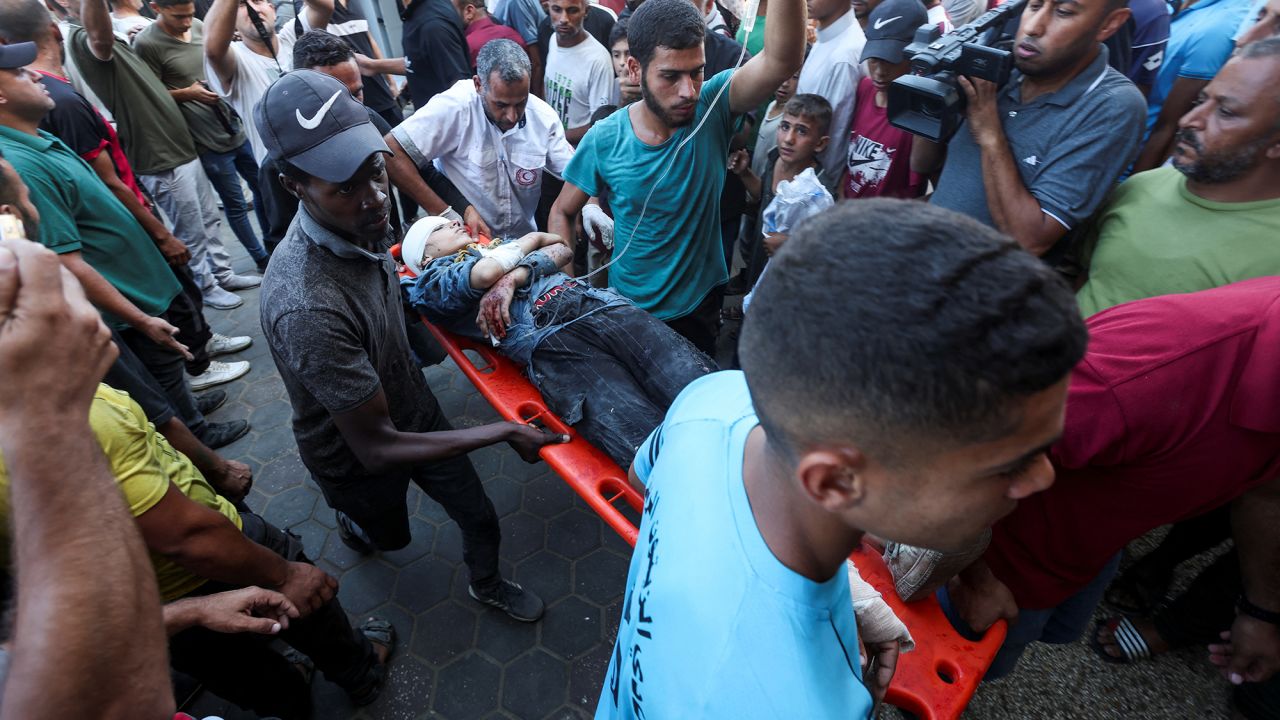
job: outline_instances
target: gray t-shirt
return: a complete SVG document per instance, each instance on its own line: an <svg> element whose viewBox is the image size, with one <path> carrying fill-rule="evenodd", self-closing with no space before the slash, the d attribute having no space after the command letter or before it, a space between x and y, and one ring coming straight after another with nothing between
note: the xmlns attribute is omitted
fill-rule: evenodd
<svg viewBox="0 0 1280 720"><path fill-rule="evenodd" d="M303 462L318 479L344 484L375 476L363 467L338 430L331 416L358 408L383 389L395 428L406 433L428 431L437 403L410 354L400 291L392 260L387 252L371 253L357 247L321 227L302 206L274 255L262 282L259 313L264 334L292 404L294 433Z"/></svg>
<svg viewBox="0 0 1280 720"><path fill-rule="evenodd" d="M1040 96L1024 104L1021 100L1021 73L1015 72L997 99L1002 124L1023 183L1039 203L1043 211L1070 231L1090 216L1109 193L1121 173L1136 157L1144 126L1146 103L1137 88L1122 74L1107 66L1107 50L1104 46L1095 61L1060 90ZM946 162L931 202L993 225L982 177L981 154L966 121L949 143Z"/></svg>

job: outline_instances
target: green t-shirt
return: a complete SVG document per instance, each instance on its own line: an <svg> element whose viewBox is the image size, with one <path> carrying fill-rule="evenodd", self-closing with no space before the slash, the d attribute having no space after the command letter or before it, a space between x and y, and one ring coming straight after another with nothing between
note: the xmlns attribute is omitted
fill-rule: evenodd
<svg viewBox="0 0 1280 720"><path fill-rule="evenodd" d="M1174 168L1168 167L1137 174L1118 186L1095 222L1096 244L1090 265L1088 280L1076 295L1083 316L1087 318L1107 308L1127 302L1162 295L1196 292L1262 276L1280 275L1280 199L1234 203L1213 202L1199 197L1188 191L1185 177Z"/></svg>
<svg viewBox="0 0 1280 720"><path fill-rule="evenodd" d="M615 222L615 250L609 278L616 291L662 320L678 319L692 312L715 287L728 281L720 228L720 199L726 175L725 168L731 137L738 128L737 118L731 113L727 89L713 108L710 102L730 80L733 70L726 70L703 83L693 123L676 131L665 143L651 147L637 138L627 107L594 125L584 137L564 173L564 178L591 196L608 195ZM685 148L676 150L708 113L707 122ZM642 223L633 234L652 188L652 194Z"/></svg>
<svg viewBox="0 0 1280 720"><path fill-rule="evenodd" d="M0 125L0 148L28 187L31 199L40 216L38 240L58 254L81 251L84 261L143 312L155 317L165 311L182 288L160 252L144 229L87 164L56 137L42 130L34 136ZM104 312L104 319L115 328L128 327L118 318Z"/></svg>
<svg viewBox="0 0 1280 720"><path fill-rule="evenodd" d="M137 56L126 42L116 36L112 60L103 62L94 56L88 47L88 33L81 27L73 25L67 46L83 78L112 113L117 121L117 131L135 173L142 175L155 175L191 162L197 158L195 147L183 115L165 87L147 65Z"/></svg>
<svg viewBox="0 0 1280 720"><path fill-rule="evenodd" d="M135 37L133 48L135 52L151 69L168 90L188 89L194 82L206 80L203 47L203 23L198 19L193 19L189 41L178 39L163 30L159 22L151 23ZM178 102L178 106L185 117L190 134L200 152L227 153L240 147L246 140L241 127L241 120L227 103L219 97L217 104L211 105L195 101Z"/></svg>

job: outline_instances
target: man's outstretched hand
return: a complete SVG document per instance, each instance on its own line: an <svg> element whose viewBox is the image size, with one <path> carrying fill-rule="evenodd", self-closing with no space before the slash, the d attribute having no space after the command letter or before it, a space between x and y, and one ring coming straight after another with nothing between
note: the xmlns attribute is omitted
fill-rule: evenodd
<svg viewBox="0 0 1280 720"><path fill-rule="evenodd" d="M1262 682L1280 672L1280 626L1243 614L1238 614L1231 630L1220 634L1225 643L1209 645L1210 661L1219 668L1224 678L1234 685L1250 682Z"/></svg>
<svg viewBox="0 0 1280 720"><path fill-rule="evenodd" d="M0 423L5 417L25 423L48 419L51 413L86 419L96 388L118 353L97 310L90 304L77 280L63 267L56 254L34 242L19 239L0 241L0 378L23 380L0 382Z"/></svg>
<svg viewBox="0 0 1280 720"><path fill-rule="evenodd" d="M508 423L511 427L511 434L507 441L510 446L517 452L523 460L529 463L539 462L540 457L539 452L545 446L551 444L561 444L569 442L570 435L553 433L536 427L519 423Z"/></svg>
<svg viewBox="0 0 1280 720"><path fill-rule="evenodd" d="M197 621L200 626L222 633L252 633L273 635L287 629L291 619L299 617L299 611L287 597L277 592L253 586L230 591L179 601L196 603Z"/></svg>

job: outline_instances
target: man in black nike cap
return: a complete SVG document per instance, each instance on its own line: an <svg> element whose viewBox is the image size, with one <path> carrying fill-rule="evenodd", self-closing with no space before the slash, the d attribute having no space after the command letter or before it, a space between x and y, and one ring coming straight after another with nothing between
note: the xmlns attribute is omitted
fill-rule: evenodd
<svg viewBox="0 0 1280 720"><path fill-rule="evenodd" d="M313 70L298 70L282 76L267 91L254 116L264 142L282 170L278 180L301 204L265 275L260 303L262 328L294 408L293 425L300 456L336 513L340 537L350 547L362 552L400 549L411 541L405 492L411 480L444 507L463 533L464 560L471 573L470 595L478 601L501 609L517 620L533 622L542 616L543 600L499 574L500 531L497 514L467 456L467 451L506 441L527 461L537 461L540 447L568 439L517 423L499 423L453 431L410 355L398 282L388 250L392 243L385 155L391 153L362 106L338 80Z"/></svg>

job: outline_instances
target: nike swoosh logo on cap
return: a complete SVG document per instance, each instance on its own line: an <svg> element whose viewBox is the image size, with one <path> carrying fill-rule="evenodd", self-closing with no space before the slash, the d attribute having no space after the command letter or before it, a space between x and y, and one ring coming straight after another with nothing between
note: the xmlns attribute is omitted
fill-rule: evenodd
<svg viewBox="0 0 1280 720"><path fill-rule="evenodd" d="M894 21L902 18L904 16L893 16L895 17L884 19L879 19L874 22L874 29L877 30L881 29L883 26L888 24Z"/></svg>
<svg viewBox="0 0 1280 720"><path fill-rule="evenodd" d="M299 108L295 110L296 118L298 122L304 129L311 130L317 128L325 115L339 96L344 90L339 90L334 93L320 108L313 117L309 118L304 117Z"/></svg>

